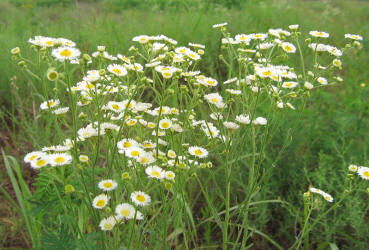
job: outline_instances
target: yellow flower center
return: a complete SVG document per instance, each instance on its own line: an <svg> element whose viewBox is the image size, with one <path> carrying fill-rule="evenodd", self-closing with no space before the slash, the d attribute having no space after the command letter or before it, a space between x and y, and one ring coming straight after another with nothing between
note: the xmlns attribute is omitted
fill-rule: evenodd
<svg viewBox="0 0 369 250"><path fill-rule="evenodd" d="M70 50L66 49L62 50L62 52L61 50L60 55L64 57L68 57L72 55L72 52Z"/></svg>
<svg viewBox="0 0 369 250"><path fill-rule="evenodd" d="M285 46L285 50L289 51L293 51L293 48L291 46L287 45Z"/></svg>
<svg viewBox="0 0 369 250"><path fill-rule="evenodd" d="M46 164L46 161L44 159L40 159L42 160L37 161L36 165L39 167L41 167Z"/></svg>
<svg viewBox="0 0 369 250"><path fill-rule="evenodd" d="M144 202L145 200L145 196L143 195L137 195L136 198L139 202Z"/></svg>
<svg viewBox="0 0 369 250"><path fill-rule="evenodd" d="M270 71L266 71L262 73L264 76L271 76L272 74L272 72Z"/></svg>
<svg viewBox="0 0 369 250"><path fill-rule="evenodd" d="M259 34L256 34L255 37L256 38L260 38L263 37Z"/></svg>
<svg viewBox="0 0 369 250"><path fill-rule="evenodd" d="M144 144L144 148L145 147L149 148L153 146L152 145L151 143L148 143Z"/></svg>
<svg viewBox="0 0 369 250"><path fill-rule="evenodd" d="M321 32L317 32L316 35L319 36L323 36L323 33Z"/></svg>
<svg viewBox="0 0 369 250"><path fill-rule="evenodd" d="M160 177L160 173L158 171L154 171L150 174L155 177Z"/></svg>
<svg viewBox="0 0 369 250"><path fill-rule="evenodd" d="M112 71L117 74L121 74L122 72L122 71L116 68L115 67Z"/></svg>
<svg viewBox="0 0 369 250"><path fill-rule="evenodd" d="M94 85L90 83L88 84L86 84L86 88L90 89L94 88Z"/></svg>
<svg viewBox="0 0 369 250"><path fill-rule="evenodd" d="M120 109L119 105L115 104L113 104L112 107L113 109L118 110Z"/></svg>
<svg viewBox="0 0 369 250"><path fill-rule="evenodd" d="M96 206L101 207L103 207L105 204L105 200L98 200L96 204Z"/></svg>
<svg viewBox="0 0 369 250"><path fill-rule="evenodd" d="M113 224L107 223L104 225L104 229L108 230L112 229L113 226L111 225Z"/></svg>
<svg viewBox="0 0 369 250"><path fill-rule="evenodd" d="M208 80L206 83L209 85L214 85L215 82L213 81Z"/></svg>
<svg viewBox="0 0 369 250"><path fill-rule="evenodd" d="M155 128L155 124L153 123L149 123L146 125L150 128Z"/></svg>
<svg viewBox="0 0 369 250"><path fill-rule="evenodd" d="M121 215L127 217L130 215L130 211L128 209L124 209L122 210L121 211Z"/></svg>
<svg viewBox="0 0 369 250"><path fill-rule="evenodd" d="M128 122L128 125L132 126L136 124L136 121L132 120Z"/></svg>
<svg viewBox="0 0 369 250"><path fill-rule="evenodd" d="M170 123L168 122L162 122L161 124L162 128L168 128L170 125Z"/></svg>
<svg viewBox="0 0 369 250"><path fill-rule="evenodd" d="M291 87L292 85L292 83L288 82L289 83L285 83L286 88L287 87Z"/></svg>
<svg viewBox="0 0 369 250"><path fill-rule="evenodd" d="M219 101L217 98L213 98L212 97L211 102L216 103L220 102Z"/></svg>
<svg viewBox="0 0 369 250"><path fill-rule="evenodd" d="M203 152L199 149L197 149L193 152L197 155L203 155Z"/></svg>
<svg viewBox="0 0 369 250"><path fill-rule="evenodd" d="M131 155L135 157L138 157L140 154L140 152L136 150L135 150L131 152Z"/></svg>
<svg viewBox="0 0 369 250"><path fill-rule="evenodd" d="M129 141L127 141L122 145L126 148L128 148L132 146L132 143Z"/></svg>
<svg viewBox="0 0 369 250"><path fill-rule="evenodd" d="M61 163L65 162L65 158L60 156L54 159L55 164L56 163Z"/></svg>
<svg viewBox="0 0 369 250"><path fill-rule="evenodd" d="M106 182L106 184L105 182L103 186L106 188L111 188L113 186L111 182Z"/></svg>
<svg viewBox="0 0 369 250"><path fill-rule="evenodd" d="M149 161L147 157L143 157L140 159L140 163L143 164L147 163Z"/></svg>
<svg viewBox="0 0 369 250"><path fill-rule="evenodd" d="M34 155L30 157L30 161L31 161L38 157L37 155Z"/></svg>
<svg viewBox="0 0 369 250"><path fill-rule="evenodd" d="M170 77L173 75L169 72L164 72L162 73L164 77Z"/></svg>
<svg viewBox="0 0 369 250"><path fill-rule="evenodd" d="M363 174L365 177L369 178L369 172L368 171L364 171Z"/></svg>
<svg viewBox="0 0 369 250"><path fill-rule="evenodd" d="M51 46L53 45L53 42L51 41L46 41L45 44Z"/></svg>
<svg viewBox="0 0 369 250"><path fill-rule="evenodd" d="M169 178L173 178L174 177L172 173L167 173L167 177Z"/></svg>

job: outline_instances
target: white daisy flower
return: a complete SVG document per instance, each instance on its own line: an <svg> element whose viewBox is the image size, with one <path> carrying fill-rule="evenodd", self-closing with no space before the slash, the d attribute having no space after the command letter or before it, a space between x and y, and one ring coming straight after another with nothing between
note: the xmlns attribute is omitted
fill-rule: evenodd
<svg viewBox="0 0 369 250"><path fill-rule="evenodd" d="M57 153L53 154L50 154L49 157L49 161L51 165L52 166L60 166L70 164L72 161L72 156L70 154L64 153Z"/></svg>
<svg viewBox="0 0 369 250"><path fill-rule="evenodd" d="M176 154L175 151L170 149L169 151L168 149L167 155L169 158L174 159L176 158Z"/></svg>
<svg viewBox="0 0 369 250"><path fill-rule="evenodd" d="M287 42L283 42L281 45L282 48L285 52L290 53L295 53L296 51L296 47L291 43Z"/></svg>
<svg viewBox="0 0 369 250"><path fill-rule="evenodd" d="M128 148L125 152L126 157L131 158L137 159L139 158L146 153L144 150L139 147L135 146L131 146L133 147Z"/></svg>
<svg viewBox="0 0 369 250"><path fill-rule="evenodd" d="M110 216L110 217L102 219L99 225L99 227L100 227L102 231L111 231L114 227L117 221L115 217L114 216Z"/></svg>
<svg viewBox="0 0 369 250"><path fill-rule="evenodd" d="M327 38L329 37L329 33L324 32L320 31L311 31L308 33L312 36L316 37Z"/></svg>
<svg viewBox="0 0 369 250"><path fill-rule="evenodd" d="M65 60L75 60L79 57L81 53L78 49L70 47L59 47L57 48L52 50L52 56L56 58L57 60L62 62Z"/></svg>
<svg viewBox="0 0 369 250"><path fill-rule="evenodd" d="M150 178L158 179L162 179L164 177L162 168L161 168L157 166L150 166L146 168L145 172L148 176Z"/></svg>
<svg viewBox="0 0 369 250"><path fill-rule="evenodd" d="M60 103L59 99L50 99L52 100L44 101L42 104L41 102L40 109L45 110L49 108L49 107L52 108L56 107L60 105Z"/></svg>
<svg viewBox="0 0 369 250"><path fill-rule="evenodd" d="M107 204L110 198L108 198L110 197L104 194L102 194L97 196L93 199L93 200L92 204L94 208L99 209L100 209L104 208Z"/></svg>
<svg viewBox="0 0 369 250"><path fill-rule="evenodd" d="M170 180L174 180L175 176L175 173L171 171L165 171L164 173L165 179Z"/></svg>
<svg viewBox="0 0 369 250"><path fill-rule="evenodd" d="M135 216L136 211L134 207L131 205L127 203L124 203L117 205L115 209L115 212L118 218L124 218L128 220L129 219L133 219Z"/></svg>
<svg viewBox="0 0 369 250"><path fill-rule="evenodd" d="M159 128L162 129L167 130L165 129L170 129L172 125L172 121L170 119L164 118L166 119L161 119L159 122Z"/></svg>
<svg viewBox="0 0 369 250"><path fill-rule="evenodd" d="M208 151L205 149L201 147L195 146L190 146L188 150L190 154L199 158L204 158L208 156Z"/></svg>
<svg viewBox="0 0 369 250"><path fill-rule="evenodd" d="M318 79L317 77L317 80L320 84L325 85L329 84L328 83L327 79L323 77L319 77Z"/></svg>
<svg viewBox="0 0 369 250"><path fill-rule="evenodd" d="M132 39L132 41L138 42L142 44L144 44L150 41L151 40L149 36L145 35L139 35L141 36L137 36Z"/></svg>
<svg viewBox="0 0 369 250"><path fill-rule="evenodd" d="M359 35L349 34L345 34L345 38L348 38L354 40L363 40L363 37Z"/></svg>
<svg viewBox="0 0 369 250"><path fill-rule="evenodd" d="M108 71L117 76L123 76L127 75L128 72L127 72L126 68L121 65L115 64L110 64L107 68Z"/></svg>
<svg viewBox="0 0 369 250"><path fill-rule="evenodd" d="M136 204L138 206L147 206L151 201L151 197L145 193L141 191L136 191L132 193L130 197L131 197L132 202Z"/></svg>
<svg viewBox="0 0 369 250"><path fill-rule="evenodd" d="M204 98L208 103L213 104L217 107L219 108L223 108L225 105L223 101L222 95L221 97L219 94L220 93L212 93L205 95Z"/></svg>
<svg viewBox="0 0 369 250"><path fill-rule="evenodd" d="M98 185L99 188L105 191L110 191L114 190L117 186L118 185L116 181L112 180L108 179L110 180L104 180L99 182Z"/></svg>
<svg viewBox="0 0 369 250"><path fill-rule="evenodd" d="M289 88L287 89L295 88L298 84L297 82L289 81L288 82L284 82L282 85L283 88Z"/></svg>
<svg viewBox="0 0 369 250"><path fill-rule="evenodd" d="M359 168L358 166L357 172L360 177L366 180L369 180L369 169L368 167L360 166Z"/></svg>

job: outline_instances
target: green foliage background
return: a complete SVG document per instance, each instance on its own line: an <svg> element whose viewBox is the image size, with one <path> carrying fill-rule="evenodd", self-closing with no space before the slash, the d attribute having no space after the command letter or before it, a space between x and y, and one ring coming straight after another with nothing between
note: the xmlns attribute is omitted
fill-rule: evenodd
<svg viewBox="0 0 369 250"><path fill-rule="evenodd" d="M43 134L33 121L33 106L38 107L39 103L34 104L32 99L42 99L26 95L30 84L17 72L19 68L11 61L10 49L17 46L26 48L28 38L37 35L68 38L74 41L86 52L94 51L97 45L104 44L111 53L123 52L129 48L133 36L144 34L152 35L163 34L178 40L181 45L190 42L206 44L206 52L201 67L202 71L222 81L226 77L218 58L220 35L211 28L213 24L228 21L230 33L266 32L270 28L286 28L290 24L299 23L302 30L324 30L331 34L329 42L343 47L342 39L345 33L361 34L364 38L363 47L358 54L345 57L343 84L331 87L312 97L286 152L267 183L262 188L266 199L279 198L288 202L298 210L302 208L302 195L310 184L327 191L335 196L343 192L341 184L346 177L348 163L368 166L369 82L369 45L369 3L364 1L295 1L217 0L211 1L187 0L107 0L103 1L45 0L15 0L10 3L0 2L0 67L1 145L5 152L18 156L19 163L27 151L59 140L53 133ZM333 242L342 249L366 249L369 244L368 195L365 191L369 186L369 182L362 182L362 192L352 197L317 227L310 235L315 247L326 247L325 242ZM294 239L296 218L282 205L265 205L252 210L253 225L287 248ZM13 222L11 230L7 230L10 222L4 222L0 225L3 247L22 245L17 239L24 223L6 203L0 205L1 217L6 217ZM282 144L288 128L292 127L290 120L294 121L299 114L290 112L274 142L276 148ZM255 248L265 248L269 246L265 239L254 236ZM63 239L50 232L43 237L48 242L57 242ZM32 182L36 176L22 163L24 174ZM6 188L9 182L4 171L0 170L0 180ZM212 232L210 228L203 233L211 244ZM237 202L236 191L232 201ZM17 79L12 78L17 74Z"/></svg>

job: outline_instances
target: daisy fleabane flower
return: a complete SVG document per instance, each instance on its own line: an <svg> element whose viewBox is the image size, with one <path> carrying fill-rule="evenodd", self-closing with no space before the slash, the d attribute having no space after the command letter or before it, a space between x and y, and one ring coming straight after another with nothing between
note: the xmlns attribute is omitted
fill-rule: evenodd
<svg viewBox="0 0 369 250"><path fill-rule="evenodd" d="M58 166L70 164L72 161L72 156L70 154L64 153L56 153L54 154L50 154L49 157L49 161L52 166Z"/></svg>
<svg viewBox="0 0 369 250"><path fill-rule="evenodd" d="M107 68L108 71L117 76L124 76L128 73L126 69L126 68L121 65L115 64L110 64Z"/></svg>
<svg viewBox="0 0 369 250"><path fill-rule="evenodd" d="M107 204L110 198L108 198L110 197L104 194L102 194L97 196L93 199L93 200L92 204L94 208L99 209L100 209L104 208Z"/></svg>
<svg viewBox="0 0 369 250"><path fill-rule="evenodd" d="M102 219L99 225L99 227L100 227L102 231L111 231L114 227L117 221L117 220L114 216L110 216L110 217Z"/></svg>
<svg viewBox="0 0 369 250"><path fill-rule="evenodd" d="M165 118L165 119L160 120L159 123L159 128L162 129L167 130L165 129L170 129L172 125L172 123L170 119Z"/></svg>
<svg viewBox="0 0 369 250"><path fill-rule="evenodd" d="M295 53L296 51L296 47L291 43L287 42L283 42L281 45L282 48L285 52L290 53Z"/></svg>
<svg viewBox="0 0 369 250"><path fill-rule="evenodd" d="M357 168L357 172L360 177L366 180L369 180L369 168L367 167L361 166Z"/></svg>
<svg viewBox="0 0 369 250"><path fill-rule="evenodd" d="M99 182L98 187L103 190L106 191L110 191L114 190L117 186L117 182L113 180L109 180L111 179L107 180L104 180Z"/></svg>
<svg viewBox="0 0 369 250"><path fill-rule="evenodd" d="M145 172L148 176L150 178L158 179L162 179L164 177L162 168L161 168L157 166L150 166L146 168Z"/></svg>
<svg viewBox="0 0 369 250"><path fill-rule="evenodd" d="M118 218L133 219L135 216L135 212L136 212L135 208L131 205L127 203L123 203L118 205L117 205L115 209L115 213L116 213Z"/></svg>
<svg viewBox="0 0 369 250"><path fill-rule="evenodd" d="M165 171L164 173L165 179L170 180L174 180L175 176L175 173L171 171Z"/></svg>
<svg viewBox="0 0 369 250"><path fill-rule="evenodd" d="M195 146L190 146L188 150L190 154L199 158L204 158L208 156L208 151L205 149L201 147Z"/></svg>
<svg viewBox="0 0 369 250"><path fill-rule="evenodd" d="M81 53L77 48L69 47L59 47L55 49L51 52L52 56L56 58L57 60L62 62L66 60L73 60L78 59L78 58L81 54Z"/></svg>
<svg viewBox="0 0 369 250"><path fill-rule="evenodd" d="M145 193L141 191L136 191L132 193L130 197L131 197L132 202L136 204L138 206L147 206L151 201L151 197Z"/></svg>
<svg viewBox="0 0 369 250"><path fill-rule="evenodd" d="M312 36L316 37L327 38L329 37L329 33L324 32L320 31L311 31L308 33Z"/></svg>
<svg viewBox="0 0 369 250"><path fill-rule="evenodd" d="M354 40L363 40L362 36L358 35L350 34L345 34L345 38L351 39Z"/></svg>
<svg viewBox="0 0 369 250"><path fill-rule="evenodd" d="M52 100L44 101L45 102L41 103L40 108L43 110L45 110L49 108L53 108L59 106L60 104L60 103L59 99L53 100L55 99L50 99Z"/></svg>
<svg viewBox="0 0 369 250"><path fill-rule="evenodd" d="M225 102L224 104L222 96L218 93L209 93L211 94L204 95L204 98L208 103L213 104L217 107L220 108L224 108L225 106Z"/></svg>

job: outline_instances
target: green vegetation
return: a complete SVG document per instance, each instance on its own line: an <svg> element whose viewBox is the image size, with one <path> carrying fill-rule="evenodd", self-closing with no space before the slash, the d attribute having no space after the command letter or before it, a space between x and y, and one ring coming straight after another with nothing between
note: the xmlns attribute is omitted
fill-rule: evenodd
<svg viewBox="0 0 369 250"><path fill-rule="evenodd" d="M343 37L347 33L363 35L362 49L343 56L342 83L313 91L304 108L298 111L284 110L273 139L266 150L270 158L265 164L270 164L284 145L288 145L281 157L264 180L257 188L248 211L249 237L246 244L253 244L251 249L270 249L279 245L285 249L292 246L304 226L304 194L311 185L332 194L336 201L331 204L322 199L313 199L317 209L313 210L310 225L323 213L339 202L349 184L348 167L351 163L368 167L369 77L368 45L369 31L369 3L362 1L184 1L175 0L169 1L150 0L142 1L125 0L97 1L16 1L10 3L0 3L0 53L1 57L0 78L1 127L0 141L3 151L0 175L0 196L3 201L0 207L0 247L18 247L29 248L42 243L46 249L59 249L61 244L69 245L70 249L91 247L101 235L96 228L98 222L86 225L82 221L74 222L69 214L64 213L62 201L58 195L65 195L64 187L60 182L55 184L45 172L39 174L23 162L24 154L45 146L59 144L63 139L72 135L72 128L64 124L59 131L53 129L56 124L39 112L39 104L45 100L42 85L32 85L29 75L22 73L9 51L19 45L24 57L36 62L38 54L29 49L28 39L36 35L67 38L75 42L82 53L92 53L98 45L105 45L108 52L113 54L126 52L133 43L132 37L143 34L152 35L164 34L178 41L180 46L191 42L206 44L206 50L198 66L202 74L216 78L221 83L228 78L229 71L218 57L221 52L220 33L212 28L213 24L228 21L228 30L232 36L240 33L267 32L269 28L282 28L287 30L289 24L300 24L300 31L321 30L331 33L327 43L341 48L345 45ZM199 181L190 179L193 186L188 189L186 200L196 200L195 204L190 204L191 214L184 208L184 214L172 222L178 226L184 221L198 233L185 233L188 228L179 226L172 231L146 232L158 238L158 242L148 244L159 249L165 235L172 248L184 249L196 246L208 249L221 247L224 234L219 225L225 220L226 208L224 168L220 168L222 156L210 154L215 163L212 169L202 169L197 173ZM333 249L336 245L341 249L365 249L369 244L368 192L369 182L355 177L356 189L332 211L320 220L304 238L302 246L306 249ZM231 207L239 204L246 197L247 179L250 174L246 158L232 174L230 200ZM234 207L230 212L231 242L242 231L242 227L231 223L244 216L231 211L244 211ZM74 238L77 234L68 230L68 223L78 223L87 232L85 238ZM245 150L250 153L252 140L238 143L239 151ZM291 65L300 65L298 56L291 58ZM183 203L177 199L172 206L177 210ZM70 210L77 211L79 207L74 203ZM220 145L212 151L222 153ZM80 209L77 214L85 214L90 212ZM172 211L170 206L164 206L165 211ZM41 69L46 73L48 66L44 65ZM56 228L58 221L66 222ZM164 229L163 222L157 227ZM308 48L302 53L310 54ZM201 192L201 183L206 190ZM78 187L78 180L72 183ZM50 86L50 95L54 92ZM78 75L73 75L78 82ZM128 223L124 226L134 227Z"/></svg>

